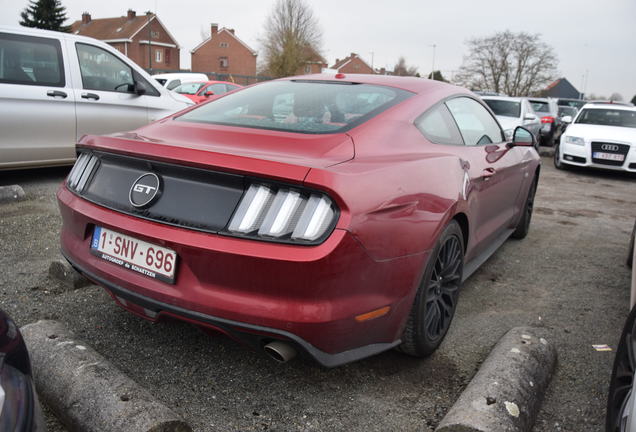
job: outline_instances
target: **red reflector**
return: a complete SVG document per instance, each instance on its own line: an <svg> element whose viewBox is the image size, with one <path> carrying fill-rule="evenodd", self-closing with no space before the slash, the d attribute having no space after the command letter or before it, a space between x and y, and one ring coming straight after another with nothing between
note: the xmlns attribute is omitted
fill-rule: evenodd
<svg viewBox="0 0 636 432"><path fill-rule="evenodd" d="M341 73L337 73L335 76L336 79L343 79L345 78L345 74Z"/></svg>
<svg viewBox="0 0 636 432"><path fill-rule="evenodd" d="M553 123L554 121L554 117L550 116L546 116L541 118L541 123Z"/></svg>

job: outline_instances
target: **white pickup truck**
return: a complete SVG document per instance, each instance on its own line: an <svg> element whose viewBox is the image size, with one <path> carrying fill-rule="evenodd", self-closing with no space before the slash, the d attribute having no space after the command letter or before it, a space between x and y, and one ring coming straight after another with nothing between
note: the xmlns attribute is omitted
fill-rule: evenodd
<svg viewBox="0 0 636 432"><path fill-rule="evenodd" d="M0 170L72 164L75 159L75 143L83 134L105 134L134 129L183 109L193 104L190 100L163 87L141 68L114 48L96 39L64 33L34 29L5 27L0 26L0 146Z"/></svg>

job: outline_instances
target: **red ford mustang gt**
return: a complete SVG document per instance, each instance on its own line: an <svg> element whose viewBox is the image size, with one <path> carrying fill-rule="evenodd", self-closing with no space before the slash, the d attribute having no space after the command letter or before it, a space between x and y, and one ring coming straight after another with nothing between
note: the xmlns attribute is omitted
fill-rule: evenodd
<svg viewBox="0 0 636 432"><path fill-rule="evenodd" d="M324 366L336 366L396 347L408 354L425 357L434 351L444 338L454 315L461 283L510 236L523 238L528 231L539 173L539 159L529 132L518 127L512 142L505 142L504 133L491 112L475 95L459 87L427 79L339 74L293 77L252 86L130 132L107 136L84 136L78 145L78 161L57 194L63 220L61 240L63 254L76 269L106 289L121 307L152 321L168 315L223 332L284 362L298 352L311 356Z"/></svg>

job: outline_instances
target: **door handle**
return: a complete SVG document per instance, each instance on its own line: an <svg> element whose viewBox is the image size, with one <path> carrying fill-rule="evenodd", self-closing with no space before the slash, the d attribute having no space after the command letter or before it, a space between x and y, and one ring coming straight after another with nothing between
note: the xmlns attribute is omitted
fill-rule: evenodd
<svg viewBox="0 0 636 432"><path fill-rule="evenodd" d="M66 98L68 94L62 91L54 90L50 90L48 91L47 92L47 96L52 97L57 97Z"/></svg>
<svg viewBox="0 0 636 432"><path fill-rule="evenodd" d="M94 93L82 93L81 96L81 98L87 99L91 99L98 100L100 99L99 95L98 95Z"/></svg>
<svg viewBox="0 0 636 432"><path fill-rule="evenodd" d="M487 181L488 180L496 173L496 170L493 168L487 168L482 171L482 178Z"/></svg>

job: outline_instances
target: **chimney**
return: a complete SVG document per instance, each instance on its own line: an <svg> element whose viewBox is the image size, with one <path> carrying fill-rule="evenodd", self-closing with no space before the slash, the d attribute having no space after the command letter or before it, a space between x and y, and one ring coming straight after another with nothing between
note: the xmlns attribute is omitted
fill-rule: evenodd
<svg viewBox="0 0 636 432"><path fill-rule="evenodd" d="M88 12L84 12L82 15L82 24L88 24L91 20L91 16Z"/></svg>
<svg viewBox="0 0 636 432"><path fill-rule="evenodd" d="M217 33L218 31L218 23L211 23L211 33L212 35Z"/></svg>
<svg viewBox="0 0 636 432"><path fill-rule="evenodd" d="M229 29L229 30L233 35L235 33L235 29Z"/></svg>
<svg viewBox="0 0 636 432"><path fill-rule="evenodd" d="M357 55L357 54L352 52L350 55L350 56L352 59L358 56Z"/></svg>
<svg viewBox="0 0 636 432"><path fill-rule="evenodd" d="M146 11L146 15L149 19L153 14L153 12L151 11Z"/></svg>
<svg viewBox="0 0 636 432"><path fill-rule="evenodd" d="M127 14L127 19L130 20L134 19L136 16L136 12L134 10L130 9L128 9Z"/></svg>

